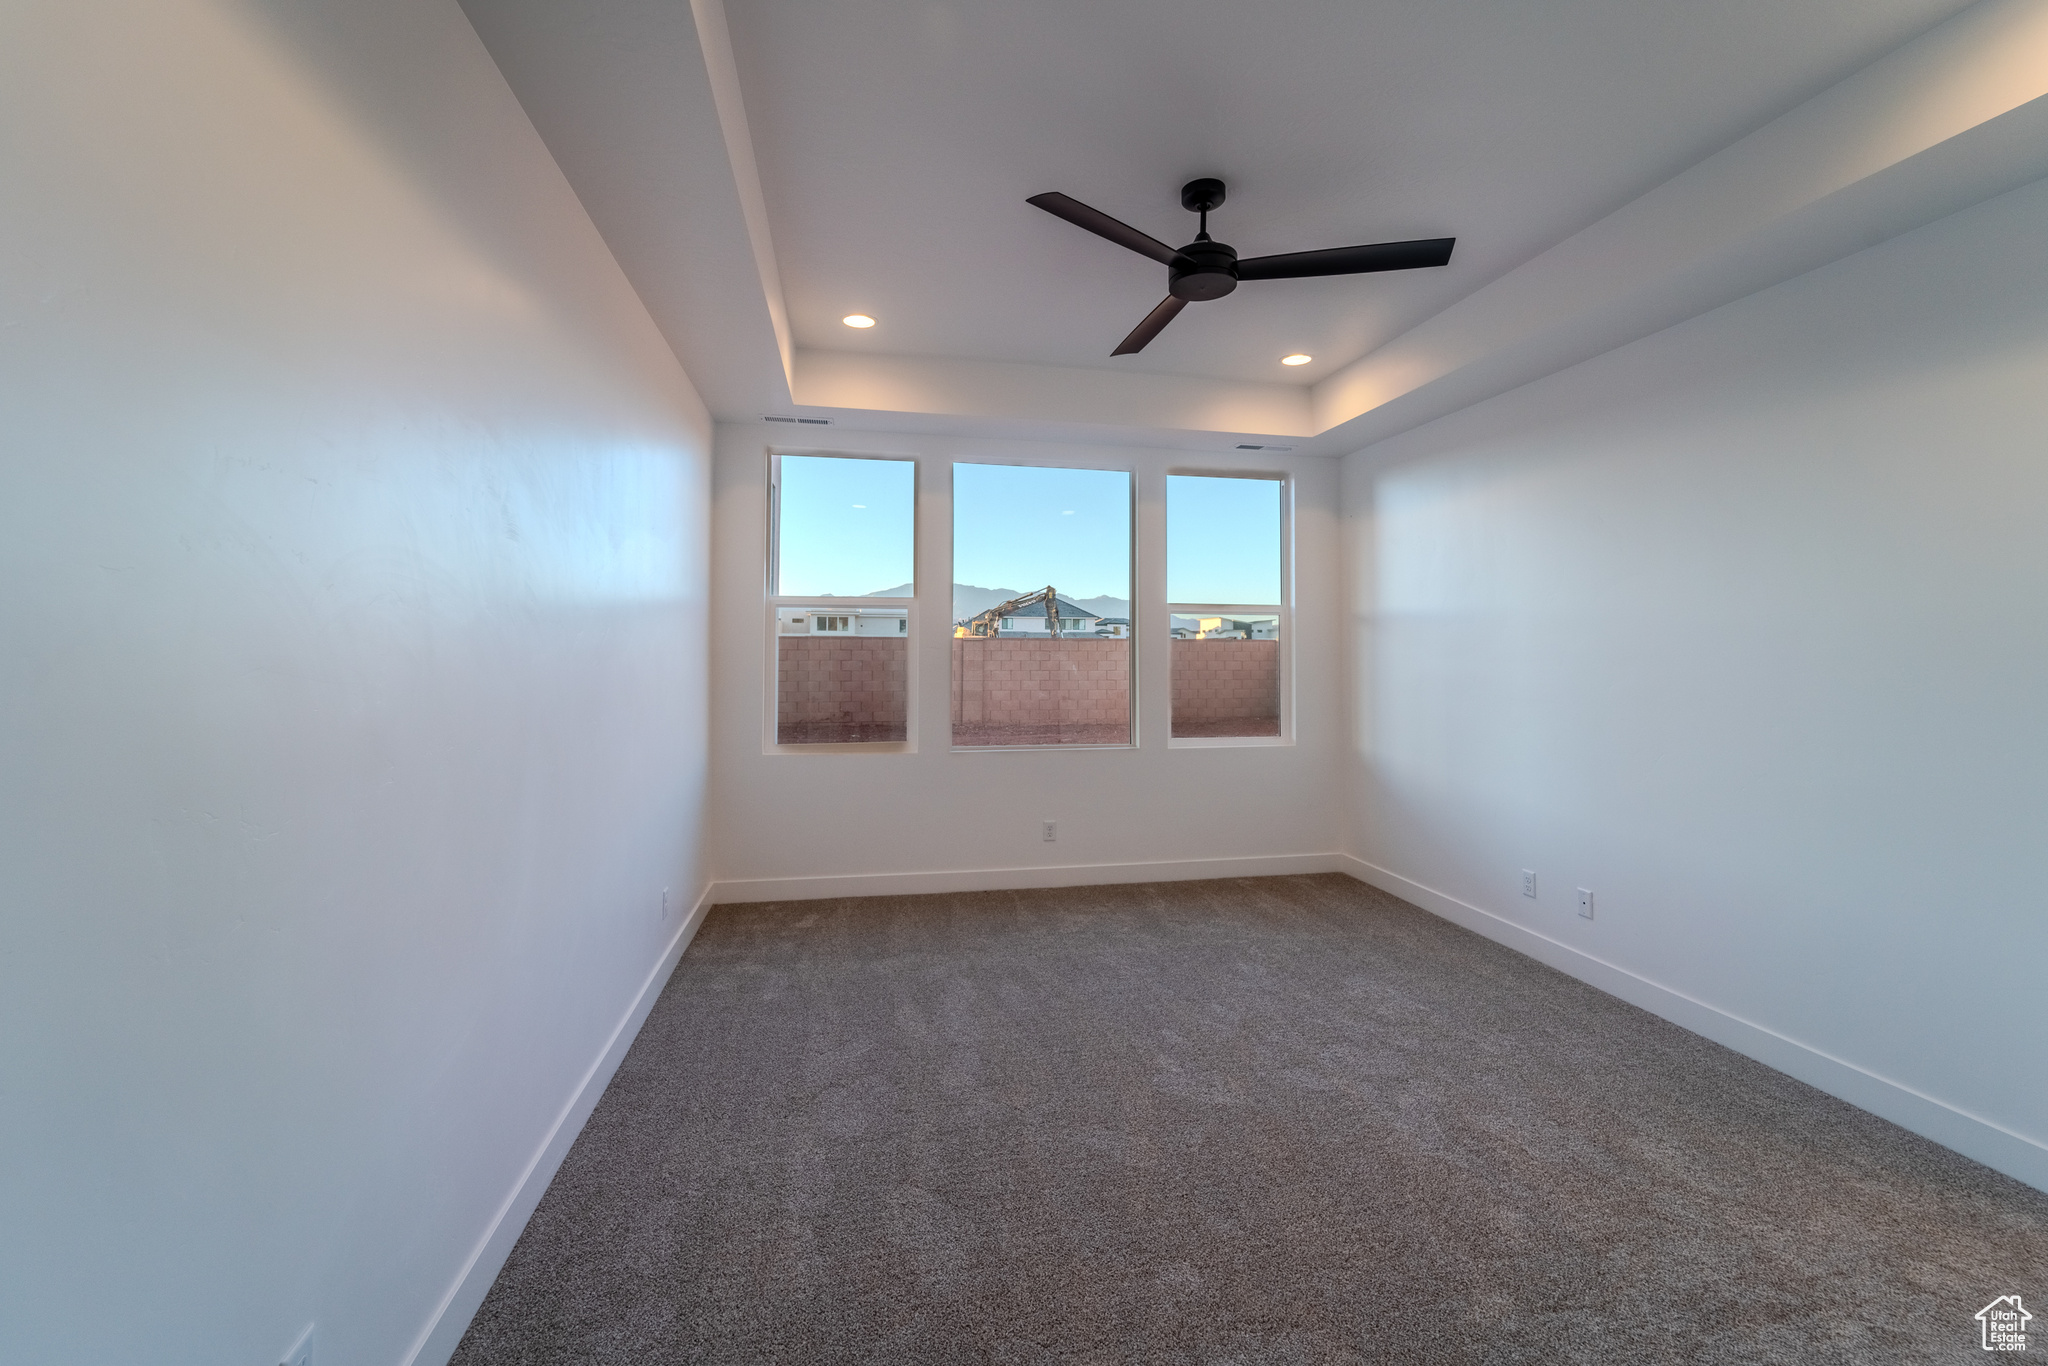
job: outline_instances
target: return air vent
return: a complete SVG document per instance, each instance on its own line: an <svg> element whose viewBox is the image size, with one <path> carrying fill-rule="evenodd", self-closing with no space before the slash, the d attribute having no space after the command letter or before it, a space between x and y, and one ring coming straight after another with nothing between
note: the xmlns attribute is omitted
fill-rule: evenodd
<svg viewBox="0 0 2048 1366"><path fill-rule="evenodd" d="M831 419L819 417L807 417L766 415L763 420L770 422L788 424L809 425L831 425Z"/></svg>
<svg viewBox="0 0 2048 1366"><path fill-rule="evenodd" d="M1241 451L1263 451L1281 453L1292 452L1295 448L1290 445L1281 445L1242 443L1234 448Z"/></svg>

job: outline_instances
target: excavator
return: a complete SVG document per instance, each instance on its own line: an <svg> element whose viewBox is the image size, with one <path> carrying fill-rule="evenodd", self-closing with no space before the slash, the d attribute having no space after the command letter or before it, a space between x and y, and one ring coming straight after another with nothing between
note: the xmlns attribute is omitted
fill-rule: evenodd
<svg viewBox="0 0 2048 1366"><path fill-rule="evenodd" d="M1043 589L1019 596L977 615L988 620L992 627L990 634L1000 630L999 621L1012 611L1042 600L1049 633L1055 638L1061 638L1060 619L1058 613L1058 596L1055 588L1049 585Z"/></svg>

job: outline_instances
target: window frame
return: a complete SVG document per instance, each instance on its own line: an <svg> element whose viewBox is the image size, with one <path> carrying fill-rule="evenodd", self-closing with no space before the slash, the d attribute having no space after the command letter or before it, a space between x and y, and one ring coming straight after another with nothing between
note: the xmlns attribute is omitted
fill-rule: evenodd
<svg viewBox="0 0 2048 1366"><path fill-rule="evenodd" d="M1139 748L1142 719L1140 705L1142 656L1136 631L1118 640L1129 649L1127 701L1128 739L1123 742L1094 744L962 745L953 742L951 703L954 688L952 644L953 619L951 603L952 584L958 580L957 557L958 502L955 469L962 464L1043 469L1061 469L1121 474L1127 481L1126 581L1127 597L1135 621L1138 609L1140 574L1139 510L1142 474L1135 460L1104 454L1100 459L1036 459L1020 454L973 456L953 455L946 458L947 485L945 543L948 648L946 664L947 702L945 725L948 751L954 754L1001 754L1131 750Z"/></svg>
<svg viewBox="0 0 2048 1366"><path fill-rule="evenodd" d="M1166 747L1191 749L1285 747L1295 745L1295 625L1293 612L1296 558L1294 529L1295 477L1291 471L1225 469L1170 466L1162 480L1162 523L1165 530L1160 565L1163 586L1171 583L1171 478L1180 477L1243 479L1279 483L1280 604L1167 602L1158 629L1168 646L1166 664L1168 679L1165 737ZM1191 615L1210 616L1276 616L1280 638L1278 644L1279 734L1270 736L1175 737L1172 731L1172 618Z"/></svg>
<svg viewBox="0 0 2048 1366"><path fill-rule="evenodd" d="M1033 450L966 454L950 444L921 452L885 447L853 451L818 445L764 443L767 457L761 603L762 643L761 752L766 755L918 753L920 732L934 753L1037 753L1065 750L1291 747L1297 743L1297 470L1207 466L1155 461L1154 454L1098 447L1046 457ZM955 465L993 465L1111 472L1128 479L1127 568L1131 624L1121 641L1129 650L1129 740L1111 744L964 746L952 744L952 583L958 577L954 542L958 513L953 477ZM912 594L900 597L779 595L781 458L786 455L904 462L912 465ZM778 743L780 614L792 608L901 611L905 649L905 737L902 741ZM1168 589L1170 479L1176 476L1255 479L1280 484L1281 603L1179 603L1163 599ZM1276 736L1173 737L1171 617L1198 614L1276 617L1284 647L1279 651L1280 733ZM1149 698L1154 664L1166 676L1158 695ZM1159 729L1153 732L1153 708L1160 713Z"/></svg>
<svg viewBox="0 0 2048 1366"><path fill-rule="evenodd" d="M770 445L765 449L768 458L762 608L765 628L762 752L768 755L809 755L847 753L887 754L916 752L918 727L917 630L912 626L923 591L917 571L923 548L923 494L926 469L924 458L908 453L851 451L815 447ZM781 461L784 456L883 461L910 464L912 471L911 595L894 597L779 594L780 546ZM782 612L794 608L809 611L845 608L850 617L867 608L905 613L903 631L893 638L905 641L905 739L898 741L783 743L778 740L781 627ZM847 636L859 634L850 620Z"/></svg>

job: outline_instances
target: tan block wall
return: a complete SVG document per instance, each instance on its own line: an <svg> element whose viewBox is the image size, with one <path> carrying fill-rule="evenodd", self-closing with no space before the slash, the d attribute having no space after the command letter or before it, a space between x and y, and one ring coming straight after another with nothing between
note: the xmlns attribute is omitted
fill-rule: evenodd
<svg viewBox="0 0 2048 1366"><path fill-rule="evenodd" d="M1118 722L1128 716L1131 644L1128 640L953 639L952 722L1038 725ZM855 726L901 725L906 717L908 646L903 638L790 636L778 639L778 724L786 726L833 722ZM1178 723L1278 718L1279 641L1173 641L1173 717Z"/></svg>
<svg viewBox="0 0 2048 1366"><path fill-rule="evenodd" d="M956 637L952 641L952 723L1045 725L1124 722L1128 717L1131 641L1107 639L981 639Z"/></svg>
<svg viewBox="0 0 2048 1366"><path fill-rule="evenodd" d="M1175 723L1226 721L1244 719L1277 719L1279 714L1279 640L1174 640L1172 666L1173 719Z"/></svg>
<svg viewBox="0 0 2048 1366"><path fill-rule="evenodd" d="M902 725L906 717L908 640L902 637L783 636L778 638L778 725L783 726L830 722L852 725Z"/></svg>

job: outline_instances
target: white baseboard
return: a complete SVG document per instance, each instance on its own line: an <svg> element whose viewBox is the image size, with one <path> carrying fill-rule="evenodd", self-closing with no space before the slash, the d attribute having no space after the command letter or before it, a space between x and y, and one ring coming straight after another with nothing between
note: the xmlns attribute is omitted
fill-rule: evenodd
<svg viewBox="0 0 2048 1366"><path fill-rule="evenodd" d="M432 1315L404 1362L406 1366L446 1366L547 1188L633 1042L679 960L712 905L712 885L706 886L603 1048L565 1103L553 1126L499 1208L481 1240Z"/></svg>
<svg viewBox="0 0 2048 1366"><path fill-rule="evenodd" d="M1648 979L1636 973L1362 859L1339 854L1339 870L1795 1078L2038 1189L2048 1190L2048 1146L1918 1091Z"/></svg>
<svg viewBox="0 0 2048 1366"><path fill-rule="evenodd" d="M714 904L849 897L1057 887L1350 871L1346 865L1358 862L1342 854L1297 854L1287 855L896 873L728 880L715 883L710 891Z"/></svg>

